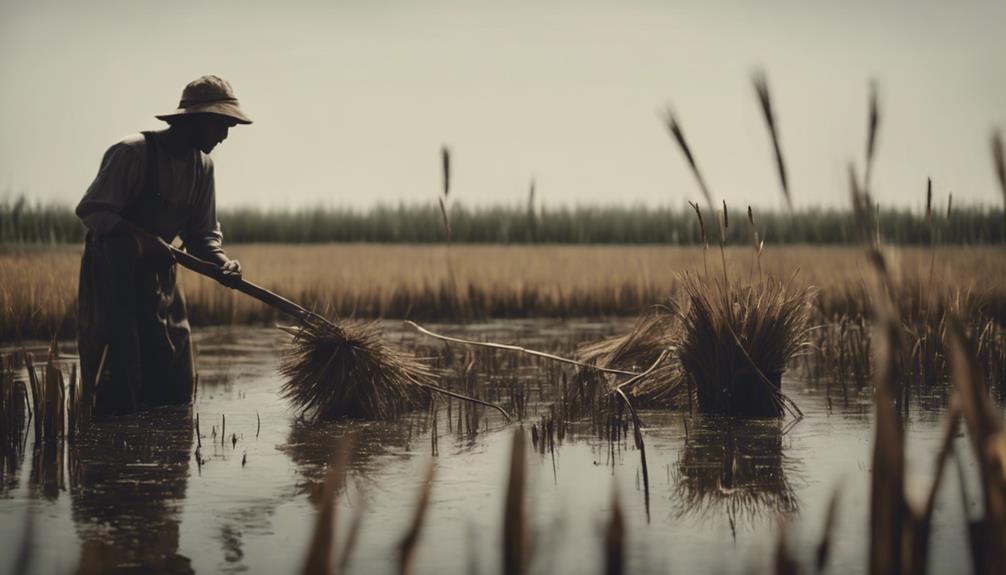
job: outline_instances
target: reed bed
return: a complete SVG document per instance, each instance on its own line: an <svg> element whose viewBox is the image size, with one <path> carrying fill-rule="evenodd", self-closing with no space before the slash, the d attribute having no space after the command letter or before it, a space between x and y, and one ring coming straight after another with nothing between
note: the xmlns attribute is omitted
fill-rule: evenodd
<svg viewBox="0 0 1006 575"><path fill-rule="evenodd" d="M78 387L76 364L71 364L67 380L54 342L47 354L44 363L37 365L32 355L24 350L0 354L0 494L16 483L16 476L25 456L29 435L32 439L30 484L43 498L54 501L65 488L65 459L68 446L89 424L86 396Z"/></svg>
<svg viewBox="0 0 1006 575"><path fill-rule="evenodd" d="M907 344L899 349L898 404L906 410L912 401L937 399L943 406L949 401L950 391L947 385L951 375L949 325L951 317L963 318L967 335L975 341L977 362L982 368L984 384L993 396L1001 401L1006 398L1006 327L996 321L978 316L967 318L948 312L928 322L923 319L915 322L901 320L899 332ZM813 381L824 382L828 399L838 399L846 406L865 390L872 390L872 378L876 363L871 350L873 331L865 316L841 316L833 323L820 322L809 332L810 342L798 365L801 374ZM917 394L919 389L925 389L927 393Z"/></svg>
<svg viewBox="0 0 1006 575"><path fill-rule="evenodd" d="M327 245L323 246L243 245L230 247L230 253L241 260L249 278L323 314L362 318L412 318L420 320L461 320L494 317L542 317L633 316L680 293L679 274L703 272L703 249L644 246L546 246L534 247L453 245L451 259L457 290L450 290L442 246ZM53 247L0 252L0 339L74 337L79 247ZM936 302L967 298L983 317L1006 324L1006 252L998 247L940 247L933 280L929 280L930 252L923 248L891 248L888 261L900 291L897 300L904 318L922 316L931 292ZM785 281L799 268L798 285L818 287L815 305L823 318L869 315L863 277L866 264L861 251L850 247L776 247L760 262L763 277ZM204 278L182 271L181 278L193 324L270 324L281 318L269 308ZM749 247L726 246L725 259L735 279L759 273Z"/></svg>
<svg viewBox="0 0 1006 575"><path fill-rule="evenodd" d="M14 482L25 446L27 427L29 423L29 409L27 389L22 381L15 378L14 358L10 355L0 355L0 494L4 493L9 485Z"/></svg>
<svg viewBox="0 0 1006 575"><path fill-rule="evenodd" d="M36 444L54 444L66 436L67 407L66 398L66 387L62 371L56 362L56 357L53 349L44 365L36 367L30 354L24 353L25 368L27 373L33 411L34 435Z"/></svg>

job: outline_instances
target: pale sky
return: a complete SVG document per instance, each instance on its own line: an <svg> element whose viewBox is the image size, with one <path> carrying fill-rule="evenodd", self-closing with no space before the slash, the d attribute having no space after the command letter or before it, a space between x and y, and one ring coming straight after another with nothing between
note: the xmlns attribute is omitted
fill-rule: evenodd
<svg viewBox="0 0 1006 575"><path fill-rule="evenodd" d="M93 178L105 148L130 133L163 125L152 116L174 110L184 84L204 73L228 78L255 125L235 128L215 153L218 204L292 207L434 201L440 188L439 147L447 143L454 152L456 198L468 204L523 203L532 176L545 204L637 204L678 206L700 195L658 115L668 103L674 106L717 200L768 207L782 204L767 133L750 83L753 70L765 69L772 89L796 205L847 206L846 164L863 159L868 79L877 78L881 90L882 122L874 183L876 199L887 204L921 206L926 176L933 176L938 194L953 190L955 202L1002 205L990 161L989 138L993 126L1006 126L1006 3L999 1L727 1L681 0L621 2L522 0L305 2L209 1L189 2L0 0L0 194L23 192L46 201L74 204Z"/></svg>

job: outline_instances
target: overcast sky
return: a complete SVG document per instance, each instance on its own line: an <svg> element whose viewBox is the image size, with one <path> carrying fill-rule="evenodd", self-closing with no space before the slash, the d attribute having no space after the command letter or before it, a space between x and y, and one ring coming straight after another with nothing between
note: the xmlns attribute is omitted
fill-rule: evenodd
<svg viewBox="0 0 1006 575"><path fill-rule="evenodd" d="M923 204L925 177L933 176L938 194L953 190L955 202L1002 203L990 163L989 139L992 126L1006 125L1006 3L999 1L937 2L786 1L532 1L188 2L0 0L0 190L68 204L76 202L94 176L104 149L129 133L162 126L152 115L173 110L187 81L210 72L230 80L255 125L235 128L214 154L219 205L308 206L319 204L365 207L379 202L434 201L440 185L438 148L446 143L454 150L456 198L470 204L523 202L532 176L544 203L681 205L699 193L658 116L668 103L676 109L715 196L736 204L782 205L770 145L750 82L753 70L765 69L774 97L796 205L847 206L846 163L862 163L869 78L879 81L883 113L874 191L880 202L912 206Z"/></svg>

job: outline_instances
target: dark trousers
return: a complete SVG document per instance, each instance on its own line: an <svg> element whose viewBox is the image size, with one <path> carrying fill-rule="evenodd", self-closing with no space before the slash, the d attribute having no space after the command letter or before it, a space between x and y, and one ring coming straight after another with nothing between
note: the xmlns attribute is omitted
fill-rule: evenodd
<svg viewBox="0 0 1006 575"><path fill-rule="evenodd" d="M94 398L94 412L96 416L127 413L149 406L190 403L193 394L195 373L185 301L176 284L175 265L155 265L139 257L135 239L126 235L115 235L94 239L89 233L81 263L79 290L78 344L83 385L86 395ZM100 378L98 373L103 355L105 359Z"/></svg>

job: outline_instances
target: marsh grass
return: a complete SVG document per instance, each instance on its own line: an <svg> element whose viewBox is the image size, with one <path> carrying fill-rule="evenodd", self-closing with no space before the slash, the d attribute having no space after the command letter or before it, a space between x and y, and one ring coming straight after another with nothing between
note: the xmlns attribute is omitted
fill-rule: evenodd
<svg viewBox="0 0 1006 575"><path fill-rule="evenodd" d="M635 316L654 304L672 300L681 293L681 273L703 273L703 248L672 248L648 246L452 246L458 290L448 293L442 252L422 246L344 245L312 246L232 245L229 251L259 283L329 317L376 318L407 318L422 321L459 319L457 311L464 308L467 318ZM2 340L74 338L79 251L78 247L7 251L0 255L0 334ZM838 247L769 247L761 259L762 277L784 281L799 267L798 283L819 288L815 305L823 318L870 316L864 285L864 262L861 250ZM957 299L976 308L984 318L1006 323L1006 250L990 247L956 247L944 244L940 247L931 289L937 308ZM209 279L181 270L180 279L193 325L234 324L272 325L282 317L273 310ZM892 277L896 280L897 302L904 318L917 317L926 312L930 251L920 248L887 248ZM745 234L744 245L725 246L725 258L735 280L747 274L753 263L748 225L731 225ZM759 230L766 224L759 214Z"/></svg>
<svg viewBox="0 0 1006 575"><path fill-rule="evenodd" d="M907 410L911 401L938 401L945 405L949 400L950 391L947 386L951 373L949 358L950 348L949 327L950 317L956 317L966 325L966 332L976 345L976 361L981 365L985 385L995 397L1002 399L1006 382L1006 331L1000 323L977 314L969 317L961 316L951 309L937 316L928 325L922 319L912 322L902 319L900 325L901 336L907 344L898 350L898 404ZM872 388L871 381L876 366L871 351L872 330L864 315L853 318L841 316L833 323L818 322L811 331L808 352L800 363L800 372L813 381L823 382L827 387L827 397L839 397L847 407L851 399ZM914 389L916 398L905 395ZM918 394L920 388L927 392Z"/></svg>
<svg viewBox="0 0 1006 575"><path fill-rule="evenodd" d="M27 428L30 422L27 389L22 381L16 379L13 356L0 354L0 494L5 493L16 481L27 437Z"/></svg>
<svg viewBox="0 0 1006 575"><path fill-rule="evenodd" d="M898 397L906 383L900 376L904 348L912 343L905 338L902 323L887 287L889 283L886 263L880 251L872 248L871 255L875 277L872 287L876 334L874 382L875 428L870 514L871 526L869 564L871 573L925 573L935 504L947 462L954 450L954 441L960 421L964 421L979 467L982 491L985 501L985 512L975 525L969 525L972 565L975 573L994 573L1006 560L1001 542L1006 539L1006 435L1003 430L1001 415L988 394L973 344L958 317L951 314L947 319L947 336L952 368L952 398L941 446L934 458L933 479L927 492L921 499L906 497L904 418L898 409Z"/></svg>
<svg viewBox="0 0 1006 575"><path fill-rule="evenodd" d="M55 350L50 350L46 363L36 368L30 354L24 353L25 368L27 373L33 406L34 435L36 444L53 444L65 438L66 412L66 388L62 372L56 362Z"/></svg>

